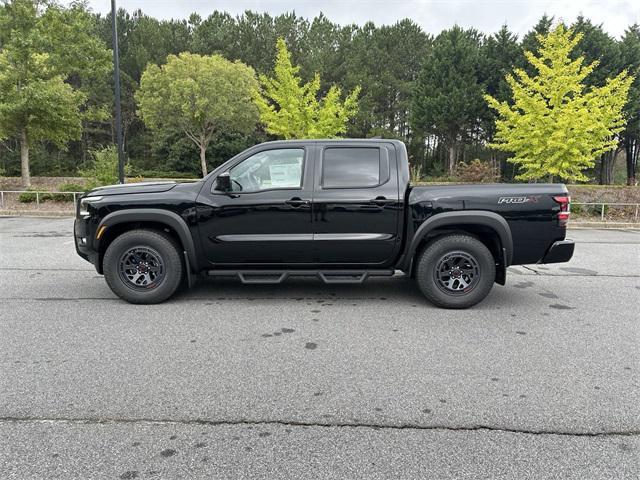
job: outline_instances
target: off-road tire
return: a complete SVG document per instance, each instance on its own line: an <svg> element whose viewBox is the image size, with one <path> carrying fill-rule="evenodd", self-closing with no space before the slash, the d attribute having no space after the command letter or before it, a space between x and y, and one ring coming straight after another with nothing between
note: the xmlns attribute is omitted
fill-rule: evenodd
<svg viewBox="0 0 640 480"><path fill-rule="evenodd" d="M179 247L173 238L161 231L142 229L128 231L120 235L108 246L103 259L103 269L105 278L110 289L120 298L130 303L137 304L153 304L162 302L172 296L181 284L184 276L184 267ZM137 249L148 252L151 258L158 258L162 269L162 277L156 282L151 282L147 285L135 286L131 281L127 281L127 276L122 267L122 258L129 252Z"/></svg>
<svg viewBox="0 0 640 480"><path fill-rule="evenodd" d="M493 286L496 270L494 257L486 246L479 240L471 236L460 234L452 234L435 239L422 250L416 260L415 269L416 279L420 289L427 299L436 306L453 309L462 309L470 307L482 301L488 294ZM457 257L461 266L455 271ZM463 286L469 281L468 287ZM453 271L454 275L447 274Z"/></svg>

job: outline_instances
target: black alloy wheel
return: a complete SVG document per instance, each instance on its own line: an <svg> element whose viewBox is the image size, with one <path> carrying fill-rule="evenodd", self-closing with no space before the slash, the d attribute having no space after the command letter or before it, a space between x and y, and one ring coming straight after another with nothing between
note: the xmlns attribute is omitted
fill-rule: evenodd
<svg viewBox="0 0 640 480"><path fill-rule="evenodd" d="M455 251L443 255L436 264L434 271L435 277L438 287L448 294L458 295L465 294L472 290L476 286L480 273L480 268L478 262L474 256L466 252L460 251Z"/></svg>
<svg viewBox="0 0 640 480"><path fill-rule="evenodd" d="M139 290L146 290L156 288L162 281L164 277L165 271L164 263L159 253L153 249L143 246L137 246L123 253L119 261L119 273L122 280L128 287Z"/></svg>
<svg viewBox="0 0 640 480"><path fill-rule="evenodd" d="M185 273L184 260L182 250L176 240L166 232L158 230L144 229L137 229L123 232L110 243L104 255L103 264L104 275L108 285L115 294L128 302L138 304L149 304L162 302L173 295L183 281Z"/></svg>
<svg viewBox="0 0 640 480"><path fill-rule="evenodd" d="M415 276L421 291L430 302L440 307L456 309L468 308L482 301L489 293L495 281L496 271L496 261L486 245L477 238L470 235L460 234L451 234L439 237L433 240L418 253L415 263Z"/></svg>

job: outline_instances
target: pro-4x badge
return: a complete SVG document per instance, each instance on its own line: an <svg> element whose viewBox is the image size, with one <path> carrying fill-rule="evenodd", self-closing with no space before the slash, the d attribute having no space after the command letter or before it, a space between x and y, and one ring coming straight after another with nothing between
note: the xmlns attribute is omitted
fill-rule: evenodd
<svg viewBox="0 0 640 480"><path fill-rule="evenodd" d="M502 197L498 198L498 204L515 204L536 203L539 201L540 197L538 194L533 196L524 196Z"/></svg>

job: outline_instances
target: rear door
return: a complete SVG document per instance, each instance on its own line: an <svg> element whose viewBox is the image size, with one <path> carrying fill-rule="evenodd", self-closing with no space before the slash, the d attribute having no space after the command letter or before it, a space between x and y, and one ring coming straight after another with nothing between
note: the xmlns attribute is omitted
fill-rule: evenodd
<svg viewBox="0 0 640 480"><path fill-rule="evenodd" d="M398 234L399 216L402 210L399 196L397 158L394 146L390 143L376 142L329 142L318 145L319 153L315 174L312 210L313 214L314 250L316 263L329 266L333 264L385 266L391 263L399 248Z"/></svg>

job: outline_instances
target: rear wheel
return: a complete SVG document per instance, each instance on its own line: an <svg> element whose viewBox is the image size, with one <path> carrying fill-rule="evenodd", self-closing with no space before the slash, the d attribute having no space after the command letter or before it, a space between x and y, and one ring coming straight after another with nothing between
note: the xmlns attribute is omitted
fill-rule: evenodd
<svg viewBox="0 0 640 480"><path fill-rule="evenodd" d="M115 294L130 303L145 304L151 304L161 302L172 296L181 283L184 270L178 247L173 239L162 232L151 230L131 230L117 237L108 247L103 260L104 275L108 285Z"/></svg>
<svg viewBox="0 0 640 480"><path fill-rule="evenodd" d="M489 293L495 280L495 261L491 253L485 245L474 237L456 234L438 238L426 247L418 257L416 265L416 278L422 292L428 300L439 307L460 309L470 307L482 301Z"/></svg>

